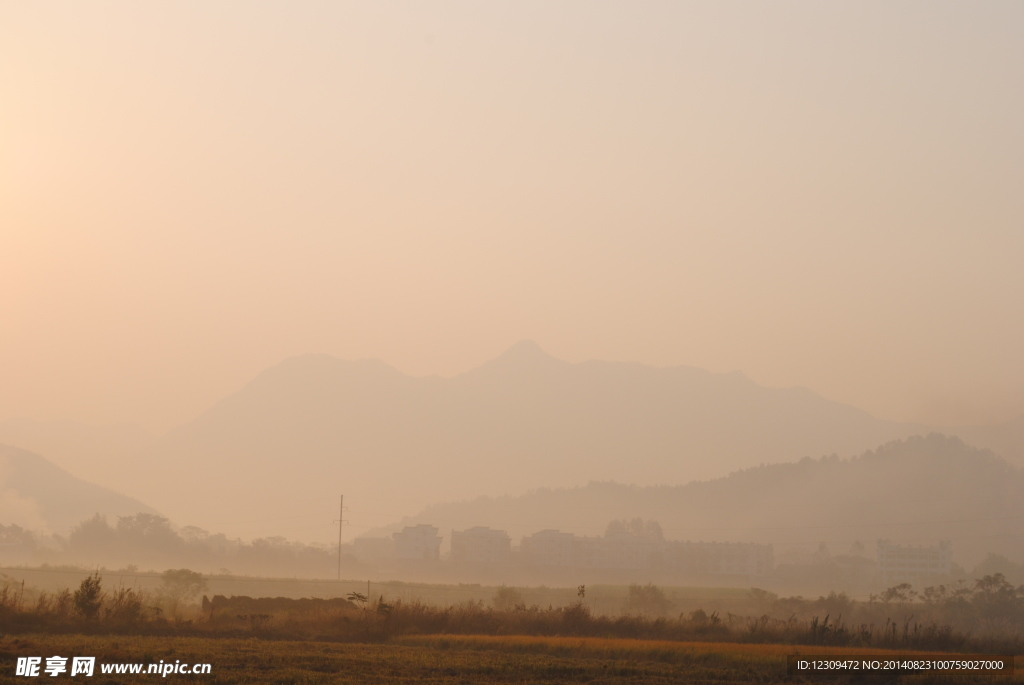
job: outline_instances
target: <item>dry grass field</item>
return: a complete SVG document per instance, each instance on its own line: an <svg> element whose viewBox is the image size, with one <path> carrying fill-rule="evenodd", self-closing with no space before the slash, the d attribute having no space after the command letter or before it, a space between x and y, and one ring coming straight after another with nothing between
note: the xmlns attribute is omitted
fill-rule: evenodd
<svg viewBox="0 0 1024 685"><path fill-rule="evenodd" d="M897 653L892 651L761 644L707 643L564 637L442 635L406 636L385 644L347 643L236 638L31 634L0 637L0 683L25 683L39 680L15 676L15 661L18 656L97 656L96 674L91 678L59 676L52 681L81 680L94 683L194 682L228 684L279 683L285 685L315 685L329 683L433 683L442 684L509 683L713 683L717 685L739 683L803 682L785 675L786 654ZM101 663L211 663L210 675L105 675L99 672ZM1021 682L1019 674L1012 679L905 676L902 683L964 682ZM819 678L814 682L849 682L849 677ZM895 682L892 677L875 682Z"/></svg>
<svg viewBox="0 0 1024 685"><path fill-rule="evenodd" d="M811 678L787 676L787 657L901 656L930 653L947 660L958 654L1020 654L1024 643L1014 629L976 635L941 623L918 623L913 615L937 607L904 601L859 603L839 595L812 600L771 598L752 590L748 601L793 613L789 619L699 611L677 616L597 615L582 600L556 607L527 606L519 589L498 588L489 607L480 600L445 606L355 594L334 600L213 596L189 605L169 582L155 592L119 585L105 586L99 573L83 579L77 590L45 591L10 582L0 588L0 682L36 682L16 672L19 658L46 658L96 657L93 677L58 672L55 680L118 683L169 681L224 683L674 683L868 682L951 683L1020 681L1022 677L829 673ZM1019 617L1018 589L1010 596L978 590L951 608L969 611L961 624L1004 614ZM210 664L209 673L177 673L176 665ZM202 581L200 574L179 570L169 580ZM112 672L105 668L115 664L137 665L140 670ZM659 588L638 587L660 599L665 599ZM166 674L146 672L150 665L174 670ZM840 617L853 614L849 625ZM797 618L798 609L811 618Z"/></svg>

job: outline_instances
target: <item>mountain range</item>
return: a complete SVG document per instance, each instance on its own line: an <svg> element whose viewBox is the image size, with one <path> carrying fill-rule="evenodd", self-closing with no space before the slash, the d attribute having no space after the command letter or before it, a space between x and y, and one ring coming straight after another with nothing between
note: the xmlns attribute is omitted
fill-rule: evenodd
<svg viewBox="0 0 1024 685"><path fill-rule="evenodd" d="M358 534L434 504L482 496L518 495L539 488L573 488L592 481L611 481L639 486L677 485L717 478L741 469L832 454L849 457L894 440L932 432L928 426L882 420L852 406L831 401L803 388L767 388L738 373L714 373L691 367L656 368L639 364L598 361L568 363L550 356L534 343L525 340L476 369L450 378L408 376L377 360L347 361L315 354L292 357L267 370L187 423L156 439L128 426L89 433L77 426L0 422L0 441L20 430L11 444L38 450L72 472L144 500L176 521L244 537L277 536L328 542L335 536L338 495L345 494L349 534ZM1023 424L969 429L973 445L995 446L1010 463L1022 462ZM46 439L56 452L41 451Z"/></svg>

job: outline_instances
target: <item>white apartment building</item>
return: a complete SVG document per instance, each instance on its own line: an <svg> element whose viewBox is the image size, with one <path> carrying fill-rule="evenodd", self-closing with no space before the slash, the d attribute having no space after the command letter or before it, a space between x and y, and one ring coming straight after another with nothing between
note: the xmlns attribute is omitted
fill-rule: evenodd
<svg viewBox="0 0 1024 685"><path fill-rule="evenodd" d="M933 546L901 544L897 544L887 540L879 540L877 544L877 553L879 572L882 582L887 585L905 582L913 583L948 575L951 570L952 547L950 541L941 541Z"/></svg>

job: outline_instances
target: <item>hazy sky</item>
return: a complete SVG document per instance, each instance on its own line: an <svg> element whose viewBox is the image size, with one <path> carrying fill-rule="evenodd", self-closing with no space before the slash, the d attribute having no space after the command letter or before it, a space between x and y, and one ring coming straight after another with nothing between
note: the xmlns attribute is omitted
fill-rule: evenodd
<svg viewBox="0 0 1024 685"><path fill-rule="evenodd" d="M344 358L378 357L411 374L453 374L471 368L525 337L571 362L594 358L742 371L765 385L806 387L888 418L946 423L999 421L1024 412L1024 2L537 2L393 3L293 2L55 3L0 0L0 416L139 422L156 431L183 422L284 356L323 351Z"/></svg>

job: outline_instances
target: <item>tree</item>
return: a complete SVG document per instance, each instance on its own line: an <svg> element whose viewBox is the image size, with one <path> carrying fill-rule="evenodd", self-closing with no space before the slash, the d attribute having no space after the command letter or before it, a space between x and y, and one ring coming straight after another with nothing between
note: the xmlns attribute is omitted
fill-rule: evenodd
<svg viewBox="0 0 1024 685"><path fill-rule="evenodd" d="M84 579L74 594L74 605L77 612L87 619L92 620L96 618L103 601L102 581L98 571Z"/></svg>
<svg viewBox="0 0 1024 685"><path fill-rule="evenodd" d="M178 548L181 543L181 539L173 530L167 518L151 514L139 513L134 515L118 518L117 531L122 543L126 543L135 548L142 546L147 551L151 553L158 551L165 552Z"/></svg>
<svg viewBox="0 0 1024 685"><path fill-rule="evenodd" d="M499 611L509 611L526 607L520 589L503 585L498 587L492 600L493 608Z"/></svg>
<svg viewBox="0 0 1024 685"><path fill-rule="evenodd" d="M917 592L913 590L911 583L904 582L889 588L881 594L881 600L886 603L894 602L903 603L913 602L917 596Z"/></svg>
<svg viewBox="0 0 1024 685"><path fill-rule="evenodd" d="M0 524L0 543L13 546L20 545L26 548L33 548L37 545L33 533L13 524L9 526Z"/></svg>
<svg viewBox="0 0 1024 685"><path fill-rule="evenodd" d="M350 592L346 597L347 600L361 604L365 613L368 600L368 596L358 592Z"/></svg>
<svg viewBox="0 0 1024 685"><path fill-rule="evenodd" d="M68 540L70 549L78 553L85 553L92 557L107 555L113 548L115 541L114 531L109 525L105 517L97 513L93 517L82 522L71 531Z"/></svg>
<svg viewBox="0 0 1024 685"><path fill-rule="evenodd" d="M1008 582L1002 573L995 573L983 577L974 581L974 590L971 601L979 616L986 619L1000 619L1009 620L1020 611L1022 597L1024 597L1024 587L1018 588Z"/></svg>
<svg viewBox="0 0 1024 685"><path fill-rule="evenodd" d="M642 586L638 584L630 585L626 607L628 612L644 615L664 615L670 607L671 603L662 589L649 583Z"/></svg>
<svg viewBox="0 0 1024 685"><path fill-rule="evenodd" d="M207 582L202 574L186 569L168 569L162 575L161 593L167 597L171 604L172 608L176 608L178 604L190 602L207 589Z"/></svg>

